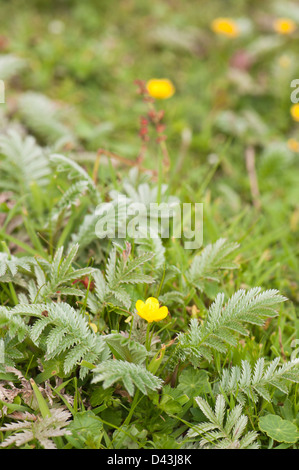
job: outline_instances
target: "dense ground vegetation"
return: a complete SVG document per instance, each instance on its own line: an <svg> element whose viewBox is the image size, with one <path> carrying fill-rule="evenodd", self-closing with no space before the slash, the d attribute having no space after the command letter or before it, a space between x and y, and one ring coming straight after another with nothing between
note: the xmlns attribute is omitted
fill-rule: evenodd
<svg viewBox="0 0 299 470"><path fill-rule="evenodd" d="M0 79L5 83L5 102L0 105L0 446L4 448L186 449L197 448L298 448L299 413L298 392L299 293L298 231L299 227L299 111L291 100L291 81L299 77L297 55L299 40L299 7L295 2L255 1L221 2L179 1L98 1L29 2L1 2ZM144 238L99 238L95 231L100 211L108 201L113 208L121 195L131 203L203 203L203 245L196 250L185 249L184 240L172 237L154 239L145 229ZM144 85L151 78L168 78L176 89L169 99L151 99ZM228 35L210 24L218 17L232 18ZM282 18L290 19L281 25L276 22Z"/></svg>

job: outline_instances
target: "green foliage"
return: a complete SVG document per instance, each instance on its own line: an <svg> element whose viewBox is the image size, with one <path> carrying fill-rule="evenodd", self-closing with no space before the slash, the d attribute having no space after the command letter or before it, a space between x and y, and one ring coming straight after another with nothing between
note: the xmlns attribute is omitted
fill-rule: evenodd
<svg viewBox="0 0 299 470"><path fill-rule="evenodd" d="M136 364L143 363L145 359L149 356L149 352L146 350L145 346L136 341L127 338L120 334L114 333L105 336L105 342L109 347L115 358L126 361L136 363Z"/></svg>
<svg viewBox="0 0 299 470"><path fill-rule="evenodd" d="M262 416L259 420L259 427L261 431L265 432L268 436L274 440L279 442L294 443L299 439L299 432L297 426L289 421L283 419L279 416L271 414L267 414L266 416Z"/></svg>
<svg viewBox="0 0 299 470"><path fill-rule="evenodd" d="M208 372L204 370L200 370L192 368L185 368L180 375L177 389L182 393L188 394L188 397L193 398L199 395L203 395L210 392L210 387L208 378L209 376Z"/></svg>
<svg viewBox="0 0 299 470"><path fill-rule="evenodd" d="M159 409L163 412L170 415L177 414L177 415L182 414L184 410L183 407L189 400L189 396L179 387L175 388L171 388L168 384L162 388L161 396L155 395L153 402L157 407Z"/></svg>
<svg viewBox="0 0 299 470"><path fill-rule="evenodd" d="M7 327L9 339L14 338L16 335L18 339L21 342L27 334L29 330L29 328L20 315L16 315L15 313L8 309L4 307L0 307L0 322L1 328Z"/></svg>
<svg viewBox="0 0 299 470"><path fill-rule="evenodd" d="M103 339L95 334L88 324L87 320L82 314L66 303L60 302L61 303L38 304L20 304L11 311L12 315L17 314L33 316L36 320L30 328L30 337L33 343L45 350L47 360L57 357L63 357L65 375L68 375L78 362L83 359L89 362L98 359L105 347ZM81 377L87 372L84 368L81 373Z"/></svg>
<svg viewBox="0 0 299 470"><path fill-rule="evenodd" d="M200 325L196 319L191 320L189 330L185 333L180 333L178 337L179 343L179 354L183 360L189 359L194 366L198 366L202 357L212 361L212 351L215 350L225 354L228 346L237 347L237 341L234 332L243 335L249 335L243 324L248 323L262 326L267 318L278 315L274 308L276 304L286 300L283 296L279 295L277 291L273 290L262 292L260 288L253 288L247 292L243 290L238 290L225 304L225 298L224 294L218 294L215 300L209 309L206 320Z"/></svg>
<svg viewBox="0 0 299 470"><path fill-rule="evenodd" d="M224 369L219 386L222 393L233 394L239 402L244 404L246 396L255 402L261 397L271 403L271 397L268 390L270 386L278 389L283 393L288 394L287 382L295 383L299 383L299 360L297 359L285 363L278 368L280 358L276 358L265 368L265 358L259 358L255 364L253 371L248 361L242 361L242 367L235 366L230 369Z"/></svg>
<svg viewBox="0 0 299 470"><path fill-rule="evenodd" d="M71 207L75 206L83 195L88 191L88 181L79 181L71 185L65 192L54 207L52 209L49 221L49 225L54 232L55 226L57 226L62 222L63 218L70 216L71 210L70 212Z"/></svg>
<svg viewBox="0 0 299 470"><path fill-rule="evenodd" d="M2 135L0 139L0 157L1 165L0 169L1 181L0 186L2 190L9 190L20 194L29 189L30 185L35 182L41 187L45 186L49 181L51 171L47 154L36 142L32 136L21 137L16 131L10 130L6 135Z"/></svg>
<svg viewBox="0 0 299 470"><path fill-rule="evenodd" d="M50 161L57 166L57 172L65 173L67 171L68 179L73 179L80 178L80 182L85 181L88 187L94 198L96 203L98 203L101 201L101 197L92 179L86 171L79 165L71 159L63 155L57 154L52 154L50 157Z"/></svg>
<svg viewBox="0 0 299 470"><path fill-rule="evenodd" d="M88 448L99 448L104 433L102 421L91 411L83 411L76 414L73 420L68 427L69 432L67 436L67 440L73 447L77 449Z"/></svg>
<svg viewBox="0 0 299 470"><path fill-rule="evenodd" d="M95 271L93 275L95 282L95 293L90 295L88 301L88 305L93 313L103 310L105 306L110 304L118 306L123 306L128 310L131 305L131 299L125 287L127 285L133 285L141 283L151 283L155 280L150 276L139 271L139 268L144 264L153 258L153 253L149 252L144 253L140 256L129 259L129 253L123 252L122 258L119 258L116 248L112 248L106 267L105 277L100 270Z"/></svg>
<svg viewBox="0 0 299 470"><path fill-rule="evenodd" d="M138 364L134 364L126 361L118 360L110 360L102 362L93 371L94 376L92 380L93 383L103 382L104 389L109 387L115 383L115 382L122 381L128 393L132 396L134 393L134 385L143 393L146 395L150 390L156 390L162 386L162 380L155 376L144 367Z"/></svg>
<svg viewBox="0 0 299 470"><path fill-rule="evenodd" d="M238 243L230 243L224 239L220 239L214 244L210 244L205 247L200 254L196 255L193 259L190 267L186 273L186 277L189 283L198 289L203 290L205 285L205 281L210 281L219 282L219 278L216 273L221 270L234 269L238 266L230 260L231 256L238 247Z"/></svg>
<svg viewBox="0 0 299 470"><path fill-rule="evenodd" d="M63 258L64 247L63 246L58 249L53 259L52 263L44 263L42 268L39 266L35 268L35 272L37 281L37 286L38 290L36 292L35 301L39 301L53 296L62 295L73 295L82 296L83 294L74 287L66 287L67 284L81 279L82 278L91 274L93 270L92 268L73 269L73 263L77 254L79 247L76 243L75 245L71 246L67 255Z"/></svg>
<svg viewBox="0 0 299 470"><path fill-rule="evenodd" d="M188 1L181 10L178 2L117 2L72 2L60 6L56 19L48 6L34 0L21 9L16 2L2 2L0 49L0 92L6 91L0 107L0 440L1 448L117 449L298 448L298 310L299 263L298 258L299 195L298 178L298 123L291 113L292 82L299 72L297 61L298 33L279 35L274 28L274 18L292 16L298 31L299 9L293 2L232 2L211 1L201 11ZM169 215L186 204L203 204L202 248L186 249L186 232L181 239L167 234ZM170 100L147 99L136 80L159 76L171 79L176 89ZM136 301L155 297L169 310L166 319L148 324L136 312ZM217 17L233 17L241 33L232 39L213 32L211 22ZM138 220L139 239L123 233L140 202L150 211ZM110 231L109 237L99 222L102 214ZM119 233L114 231L116 214Z"/></svg>
<svg viewBox="0 0 299 470"><path fill-rule="evenodd" d="M34 132L38 137L42 138L45 142L53 144L59 142L59 144L73 142L75 141L74 137L70 131L61 121L59 109L56 102L50 100L47 96L38 93L28 92L22 95L19 102L20 113L22 119L30 130Z"/></svg>
<svg viewBox="0 0 299 470"><path fill-rule="evenodd" d="M9 282L8 279L11 280L15 277L18 271L21 270L30 271L33 263L33 259L29 257L25 257L19 258L9 254L5 253L0 253L0 276L1 282Z"/></svg>
<svg viewBox="0 0 299 470"><path fill-rule="evenodd" d="M68 435L71 432L66 429L69 423L70 413L64 409L55 409L51 410L51 416L43 418L28 413L24 416L22 421L18 421L15 423L6 423L2 428L1 426L0 431L16 431L4 440L0 445L0 447L7 447L14 444L18 447L22 447L27 443L34 442L36 439L41 448L50 449L55 449L57 448L52 438Z"/></svg>
<svg viewBox="0 0 299 470"><path fill-rule="evenodd" d="M12 54L8 54L6 55L2 55L0 58L0 75L2 80L6 80L14 76L15 75L26 65L26 61Z"/></svg>

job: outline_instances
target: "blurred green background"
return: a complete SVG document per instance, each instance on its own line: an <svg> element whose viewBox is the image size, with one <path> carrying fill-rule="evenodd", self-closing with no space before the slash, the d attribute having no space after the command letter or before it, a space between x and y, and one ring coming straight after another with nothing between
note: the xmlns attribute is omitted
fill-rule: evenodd
<svg viewBox="0 0 299 470"><path fill-rule="evenodd" d="M295 3L267 1L188 1L183 3L176 1L99 1L61 1L57 2L35 1L19 1L1 2L1 48L3 53L13 53L27 61L22 73L12 85L20 91L31 90L46 94L49 98L67 103L72 109L68 117L87 148L92 150L107 144L111 150L119 150L133 156L136 151L136 135L139 123L138 118L143 108L136 96L134 80L167 77L175 84L177 91L173 99L162 102L167 114L169 142L176 150L181 141L181 133L187 128L192 130L191 152L198 159L203 159L218 147L220 119L219 112L225 110L235 111L237 115L245 110L252 113L252 139L263 142L261 119L268 128L267 137L285 138L294 131L289 111L290 103L290 80L299 75L296 53L298 46L298 32L290 38L277 35L272 29L272 19L285 13L293 17L291 5L299 18L299 8ZM230 39L216 36L209 27L213 18L227 16L243 22L243 32L238 38ZM229 134L242 132L241 124L225 122ZM281 56L288 54L290 62L287 67L280 66ZM8 87L8 100L13 91ZM249 56L252 64L246 67Z"/></svg>

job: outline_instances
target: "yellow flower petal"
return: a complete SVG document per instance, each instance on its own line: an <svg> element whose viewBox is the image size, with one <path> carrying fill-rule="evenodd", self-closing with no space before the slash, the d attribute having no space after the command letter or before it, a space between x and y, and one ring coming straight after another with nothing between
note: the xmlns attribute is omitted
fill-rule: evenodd
<svg viewBox="0 0 299 470"><path fill-rule="evenodd" d="M89 323L90 327L92 328L95 333L97 333L98 329L96 325L93 323Z"/></svg>
<svg viewBox="0 0 299 470"><path fill-rule="evenodd" d="M139 299L136 303L136 309L139 316L144 319L149 323L151 323L154 321L160 321L164 319L168 314L168 308L165 306L160 307L158 299L150 297L144 302Z"/></svg>
<svg viewBox="0 0 299 470"><path fill-rule="evenodd" d="M168 308L165 306L163 306L159 308L156 314L156 318L155 321L160 321L164 319L168 314Z"/></svg>
<svg viewBox="0 0 299 470"><path fill-rule="evenodd" d="M142 300L138 300L136 303L136 305L135 305L138 312L142 311L144 307L145 304L144 303Z"/></svg>
<svg viewBox="0 0 299 470"><path fill-rule="evenodd" d="M147 308L154 310L158 308L159 308L159 303L158 299L157 299L153 297L149 297L146 301L145 304Z"/></svg>
<svg viewBox="0 0 299 470"><path fill-rule="evenodd" d="M141 318L146 319L146 309L145 304L142 300L138 300L136 303L136 309L138 314Z"/></svg>
<svg viewBox="0 0 299 470"><path fill-rule="evenodd" d="M172 82L168 79L152 79L147 82L146 87L148 92L151 97L158 99L166 99L172 97L175 92L175 88Z"/></svg>

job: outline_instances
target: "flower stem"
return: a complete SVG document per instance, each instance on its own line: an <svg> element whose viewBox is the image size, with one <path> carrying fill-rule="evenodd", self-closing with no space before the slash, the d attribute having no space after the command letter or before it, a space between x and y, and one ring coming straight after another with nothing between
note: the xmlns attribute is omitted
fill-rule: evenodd
<svg viewBox="0 0 299 470"><path fill-rule="evenodd" d="M148 352L149 351L150 351L151 342L150 339L149 335L151 326L151 323L148 323L147 327L146 336L145 346Z"/></svg>

